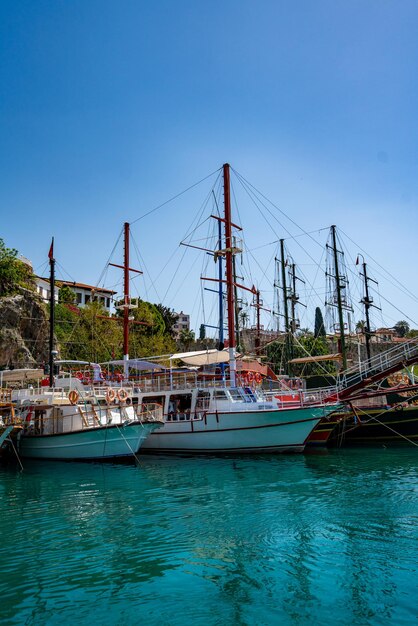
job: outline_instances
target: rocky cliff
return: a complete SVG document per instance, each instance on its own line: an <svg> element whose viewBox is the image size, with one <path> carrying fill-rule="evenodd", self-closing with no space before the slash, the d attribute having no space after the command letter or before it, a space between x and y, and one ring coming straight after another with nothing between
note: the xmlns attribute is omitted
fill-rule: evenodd
<svg viewBox="0 0 418 626"><path fill-rule="evenodd" d="M43 304L35 293L22 288L20 294L11 296L4 296L0 298L0 367L27 367L47 361L49 329L47 313Z"/></svg>

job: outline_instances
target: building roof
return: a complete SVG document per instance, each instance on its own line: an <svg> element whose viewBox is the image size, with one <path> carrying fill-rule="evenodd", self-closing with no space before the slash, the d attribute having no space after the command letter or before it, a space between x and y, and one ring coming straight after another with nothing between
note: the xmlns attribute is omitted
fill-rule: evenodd
<svg viewBox="0 0 418 626"><path fill-rule="evenodd" d="M105 293L113 295L118 292L112 290L101 287L95 286L90 285L73 281L56 280L56 285L61 286L65 285L71 287L85 289L90 291L94 291L100 293ZM49 278L38 276L35 277L48 283L51 282Z"/></svg>

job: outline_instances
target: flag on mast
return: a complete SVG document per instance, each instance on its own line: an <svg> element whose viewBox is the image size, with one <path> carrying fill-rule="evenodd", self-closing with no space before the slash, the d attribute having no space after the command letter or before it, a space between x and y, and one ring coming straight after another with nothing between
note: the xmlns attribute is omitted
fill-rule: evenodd
<svg viewBox="0 0 418 626"><path fill-rule="evenodd" d="M53 259L53 249L54 243L54 239L52 236L52 240L50 248L48 255L49 260L50 259Z"/></svg>

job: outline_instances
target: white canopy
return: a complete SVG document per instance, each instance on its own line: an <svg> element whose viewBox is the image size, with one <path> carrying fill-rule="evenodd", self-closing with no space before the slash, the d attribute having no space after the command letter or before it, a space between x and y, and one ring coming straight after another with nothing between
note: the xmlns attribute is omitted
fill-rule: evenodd
<svg viewBox="0 0 418 626"><path fill-rule="evenodd" d="M226 350L221 351L214 349L210 350L178 353L172 355L170 359L180 359L185 363L190 365L199 366L221 363L225 363L229 362L229 352Z"/></svg>
<svg viewBox="0 0 418 626"><path fill-rule="evenodd" d="M152 362L139 359L130 359L126 361L124 360L114 360L101 364L105 366L112 365L123 366L127 364L129 368L135 369L139 371L148 370L162 370L167 369L163 366Z"/></svg>

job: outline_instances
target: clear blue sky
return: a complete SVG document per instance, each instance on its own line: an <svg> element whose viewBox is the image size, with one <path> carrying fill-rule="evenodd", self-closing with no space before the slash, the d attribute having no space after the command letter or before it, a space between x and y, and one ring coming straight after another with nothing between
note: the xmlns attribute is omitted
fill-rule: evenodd
<svg viewBox="0 0 418 626"><path fill-rule="evenodd" d="M0 180L1 235L9 246L16 247L39 268L45 262L51 236L55 235L57 259L75 280L96 284L124 220L131 221L228 161L308 231L335 223L415 292L417 282L418 132L418 5L416 0L297 0L152 1L136 0L3 0L0 5L0 105L1 119ZM153 282L183 236L210 187L209 183L138 223L132 229L150 277L138 280L139 293L146 298L143 281ZM198 274L188 274L186 286L167 296L166 304L192 313L195 328L201 320L195 301L199 286ZM245 200L239 207L243 222L251 234L253 247L276 239ZM414 320L418 320L418 303L382 282L380 290ZM155 284L160 295L165 293L175 268L172 263ZM404 317L387 308L387 323ZM197 265L197 256L191 253L189 267ZM260 255L260 262L265 270L267 261Z"/></svg>

